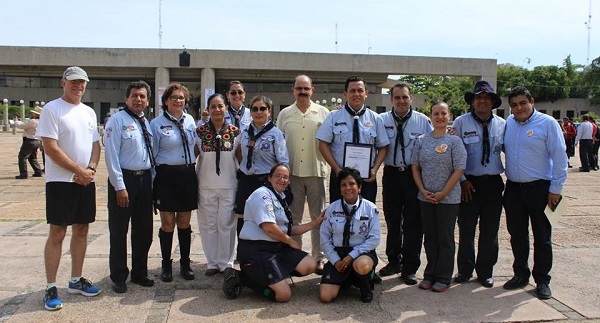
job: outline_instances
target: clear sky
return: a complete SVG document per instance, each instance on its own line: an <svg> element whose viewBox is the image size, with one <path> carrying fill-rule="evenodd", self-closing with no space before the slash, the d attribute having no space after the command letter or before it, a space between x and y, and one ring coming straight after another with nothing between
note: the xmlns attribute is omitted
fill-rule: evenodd
<svg viewBox="0 0 600 323"><path fill-rule="evenodd" d="M400 0L304 0L298 1L276 0L211 0L15 0L1 0L0 7L2 17L0 29L0 45L15 46L89 47L106 48L159 48L159 11L162 18L162 48L245 50L299 52L347 53L354 54L494 58L500 63L510 63L529 68L542 65L560 65L569 53L574 64L585 64L588 56L588 20L590 0L420 0L416 1ZM590 61L600 55L600 0L592 0L590 51Z"/></svg>

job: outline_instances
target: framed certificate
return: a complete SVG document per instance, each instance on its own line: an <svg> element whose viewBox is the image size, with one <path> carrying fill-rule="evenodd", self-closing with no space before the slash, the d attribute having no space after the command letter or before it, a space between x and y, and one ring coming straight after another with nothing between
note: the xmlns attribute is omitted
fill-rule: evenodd
<svg viewBox="0 0 600 323"><path fill-rule="evenodd" d="M370 178L371 161L373 146L370 144L366 144L354 143L346 142L344 148L343 167L348 167L353 168L359 171L362 178L366 179Z"/></svg>

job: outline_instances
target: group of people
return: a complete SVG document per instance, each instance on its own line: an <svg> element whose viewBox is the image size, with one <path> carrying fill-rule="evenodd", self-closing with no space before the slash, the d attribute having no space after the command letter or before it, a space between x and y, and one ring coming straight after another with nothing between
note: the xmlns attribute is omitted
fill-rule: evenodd
<svg viewBox="0 0 600 323"><path fill-rule="evenodd" d="M581 117L582 121L577 129L568 119L563 121L561 125L567 146L567 153L568 157L574 156L575 146L579 145L579 153L580 161L582 166L579 169L580 172L589 172L593 170L597 171L599 169L598 162L598 152L600 145L600 134L598 131L598 127L594 119L586 114Z"/></svg>
<svg viewBox="0 0 600 323"><path fill-rule="evenodd" d="M389 263L378 272L382 276L398 274L406 284L416 284L422 244L426 248L427 264L420 288L442 292L448 289L454 268L454 228L458 217L460 236L457 283L469 280L474 269L482 286L493 286L492 269L497 259L499 218L504 205L515 261L515 276L503 286L510 289L526 285L531 274L527 264L529 249L528 221L531 217L535 242L534 275L540 298L550 297L551 227L543 212L544 206L556 204L566 176L567 161L562 131L553 119L533 109L534 99L526 89L515 86L508 98L513 113L506 122L490 112L502 103L488 82L481 81L464 97L474 111L455 120L453 131L446 131L451 117L449 105L438 100L432 105L430 118L412 108L412 87L406 83L396 84L389 93L393 110L379 115L364 105L369 92L365 80L355 76L346 79L344 91L347 101L341 109L331 112L310 100L315 87L307 75L298 75L291 90L296 102L281 111L275 125L271 99L258 95L245 106L245 85L232 80L225 95L217 93L207 98L207 116L197 123L185 109L191 97L186 86L171 83L162 94L162 113L149 122L144 114L152 93L146 81L131 82L126 91L126 108L110 117L104 131L105 157L108 174L108 220L110 235L109 269L114 292L127 292L127 281L146 287L155 285L148 275L148 252L152 242L153 209L160 212L161 225L158 231L162 258L160 279L165 282L173 281L173 241L176 227L179 244L179 275L186 280L196 279L191 266L191 211L197 209L199 233L207 262L206 276L224 274L223 290L228 299L238 298L244 286L281 303L291 298L287 277L321 273L320 301L333 302L341 290L351 285L359 287L362 302L372 302L374 284L381 281L375 270L378 264L376 251L381 235L379 210L375 204L378 171L383 163L383 211L388 230L385 250ZM68 292L96 297L101 290L82 275L88 227L95 219L95 171L101 154L94 110L80 102L90 78L84 70L73 65L62 74L63 97L48 103L42 112L38 131L49 159L46 169L47 220L51 230L44 251L47 281L44 304L49 311L63 308L56 287L56 276L66 227L72 225L71 251L72 267ZM311 255L302 250L300 235L311 230ZM364 152L358 165L345 153L352 148ZM131 223L131 271L127 266L127 234ZM476 223L480 225L479 250L475 261L474 241ZM325 178L330 167L329 206L325 207ZM500 173L505 170L499 157L502 150L506 155L506 191ZM306 202L311 220L302 222ZM234 260L238 261L240 270L234 269Z"/></svg>

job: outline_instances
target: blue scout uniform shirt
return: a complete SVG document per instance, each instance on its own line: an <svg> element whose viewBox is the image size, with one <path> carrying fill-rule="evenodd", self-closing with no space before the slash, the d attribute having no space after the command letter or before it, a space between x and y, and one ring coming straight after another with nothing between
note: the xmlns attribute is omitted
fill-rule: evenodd
<svg viewBox="0 0 600 323"><path fill-rule="evenodd" d="M380 216L376 205L360 196L355 205L357 206L362 198L362 202L353 217L350 231L349 246L353 248L349 255L355 259L360 255L376 249L380 241ZM320 227L320 235L321 247L327 259L334 265L340 258L334 248L343 246L343 234L346 221L344 212L342 206L342 199L334 201L325 211L324 220ZM347 205L349 212L353 205Z"/></svg>
<svg viewBox="0 0 600 323"><path fill-rule="evenodd" d="M504 144L506 163L506 175L509 181L524 183L542 179L551 181L549 192L559 195L567 177L567 156L565 152L566 148L563 134L559 125L552 117L534 110L533 114L524 122L519 122L511 114L506 121L506 129L504 137Z"/></svg>
<svg viewBox="0 0 600 323"><path fill-rule="evenodd" d="M105 126L104 136L105 152L105 158L109 180L114 187L116 191L126 189L123 179L122 169L133 170L145 170L150 169L151 165L147 147L144 138L141 127L138 121L124 111L119 111L110 118ZM146 128L150 129L148 121L145 119Z"/></svg>
<svg viewBox="0 0 600 323"><path fill-rule="evenodd" d="M185 159L185 154L180 131L177 125L172 121L167 119L162 113L150 122L152 136L153 138L153 152L155 156L156 165L182 165L190 163L190 161ZM191 154L191 164L195 162L194 151L194 146L196 142L195 121L191 115L184 113L182 117L179 121L183 120L183 127L188 138L189 150Z"/></svg>
<svg viewBox="0 0 600 323"><path fill-rule="evenodd" d="M459 116L453 123L452 126L458 135L462 140L467 152L467 162L464 174L473 176L492 175L498 175L505 171L500 155L504 141L504 130L506 121L497 115L493 115L493 119L488 125L490 149L489 163L484 166L481 162L483 153L483 127L470 113Z"/></svg>
<svg viewBox="0 0 600 323"><path fill-rule="evenodd" d="M238 238L248 240L260 240L276 242L278 241L268 236L259 225L265 222L274 223L285 233L287 233L287 226L289 222L286 215L283 207L271 190L264 186L261 186L250 195L245 204L244 219L244 224ZM285 198L285 194L281 193L280 197Z"/></svg>
<svg viewBox="0 0 600 323"><path fill-rule="evenodd" d="M289 166L289 160L286 143L286 140L282 131L275 127L261 135L261 137L257 139L253 150L252 165L250 169L247 169L248 145L250 140L247 126L242 132L240 145L242 154L242 160L240 164L240 169L244 174L248 175L267 174L276 163L283 163ZM268 124L272 121L269 121L259 129L255 129L255 135Z"/></svg>
<svg viewBox="0 0 600 323"><path fill-rule="evenodd" d="M243 112L242 116L240 117L239 126L240 131L241 131L245 130L252 121L251 113L249 108L242 105L243 106L239 109L244 109ZM226 123L233 124L231 125L236 125L235 120L235 115L232 114L228 109L227 113L226 113L224 118Z"/></svg>
<svg viewBox="0 0 600 323"><path fill-rule="evenodd" d="M391 111L380 114L381 118L382 118L385 130L390 142L387 154L384 160L384 164L388 166L401 167L410 165L412 156L412 152L416 138L423 134L427 133L433 130L433 128L428 117L420 112L413 110L411 116L404 124L403 136L404 142L402 143L398 143L398 152L395 151L395 145L397 134L397 126ZM403 162L402 157L401 144L403 144L405 153L404 153L406 164ZM396 155L396 164L394 164L394 155Z"/></svg>
<svg viewBox="0 0 600 323"><path fill-rule="evenodd" d="M343 167L344 146L346 142L352 143L353 139L353 132L354 116L352 116L344 109L340 109L331 112L326 118L316 134L316 138L320 140L331 144L331 150L334 158L339 167ZM377 148L385 147L390 144L388 136L385 131L382 119L378 114L363 106L362 109L366 109L365 113L359 117L359 139L360 143L373 145ZM376 149L373 149L371 160L371 167L375 161Z"/></svg>

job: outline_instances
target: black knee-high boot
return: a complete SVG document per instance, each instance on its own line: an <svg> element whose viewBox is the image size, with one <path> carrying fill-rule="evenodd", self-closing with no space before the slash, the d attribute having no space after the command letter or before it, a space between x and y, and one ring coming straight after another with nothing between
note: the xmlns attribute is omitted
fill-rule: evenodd
<svg viewBox="0 0 600 323"><path fill-rule="evenodd" d="M360 283L360 287L359 285L361 296L361 301L364 303L370 303L373 299L373 291L372 272L369 273L365 275L359 275Z"/></svg>
<svg viewBox="0 0 600 323"><path fill-rule="evenodd" d="M172 261L171 256L173 236L175 234L172 232L166 232L159 228L159 234L158 234L160 242L161 247L162 263L162 270L161 274L160 279L165 282L172 282Z"/></svg>
<svg viewBox="0 0 600 323"><path fill-rule="evenodd" d="M192 280L195 278L193 270L191 269L190 262L191 235L192 232L191 227L185 229L177 228L178 233L179 245L181 259L180 260L180 274L184 279L188 280Z"/></svg>

